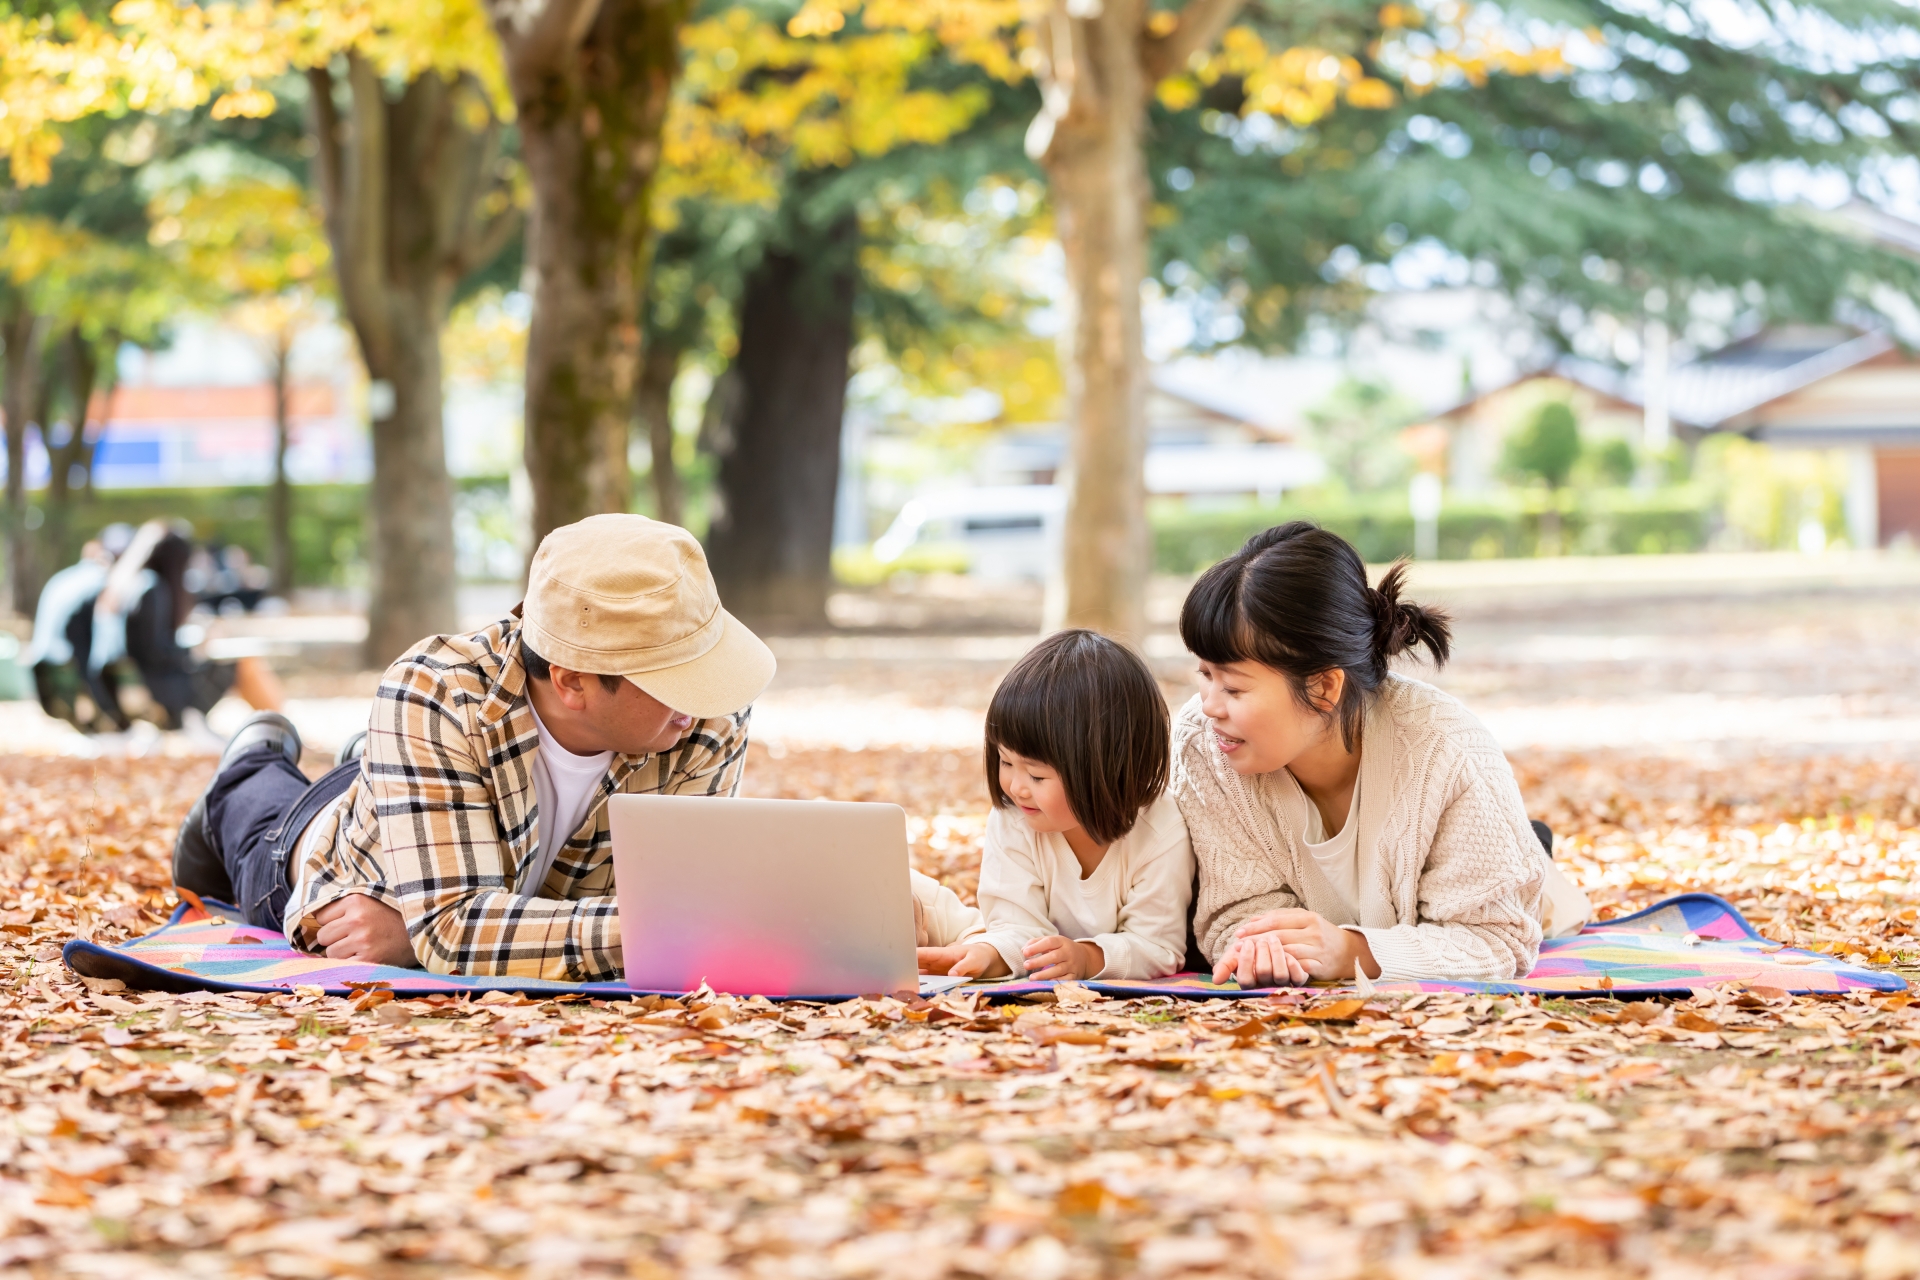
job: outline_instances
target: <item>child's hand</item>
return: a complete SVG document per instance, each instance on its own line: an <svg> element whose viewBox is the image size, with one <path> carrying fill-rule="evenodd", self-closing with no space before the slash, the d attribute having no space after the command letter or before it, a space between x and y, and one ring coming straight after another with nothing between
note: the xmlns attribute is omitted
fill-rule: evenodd
<svg viewBox="0 0 1920 1280"><path fill-rule="evenodd" d="M1103 950L1095 943L1076 941L1055 935L1027 943L1022 952L1030 980L1045 981L1064 979L1088 979L1101 972L1106 966Z"/></svg>
<svg viewBox="0 0 1920 1280"><path fill-rule="evenodd" d="M954 945L943 947L922 947L918 949L919 971L924 974L944 975L955 977L996 977L1005 975L1008 970L997 949L987 943L977 943L969 945Z"/></svg>

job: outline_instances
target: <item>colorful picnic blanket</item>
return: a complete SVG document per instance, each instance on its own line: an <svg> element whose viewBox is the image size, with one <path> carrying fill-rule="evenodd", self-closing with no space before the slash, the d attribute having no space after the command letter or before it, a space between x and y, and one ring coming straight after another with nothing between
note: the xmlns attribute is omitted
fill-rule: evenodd
<svg viewBox="0 0 1920 1280"><path fill-rule="evenodd" d="M1581 996L1683 994L1693 989L1736 984L1770 987L1795 993L1906 990L1904 977L1847 963L1837 957L1785 947L1761 937L1731 904L1714 895L1686 893L1635 914L1594 924L1575 937L1546 942L1533 971L1520 981L1496 983L1441 980L1376 982L1372 989L1385 994L1450 991ZM343 962L299 952L275 931L246 925L237 909L212 901L203 910L184 903L160 930L117 947L76 939L65 944L63 961L85 976L122 979L129 987L165 991L273 991L312 985L340 995L357 986L388 985L399 995L482 993L492 990L533 994L577 993L609 998L679 992L648 992L619 983L570 983L520 978L445 976L420 970ZM1204 974L1185 973L1146 982L1087 982L1093 989L1115 996L1167 995L1198 998L1262 995L1279 989L1244 989L1235 984L1215 985ZM997 982L966 986L997 998L1042 992L1054 985L1047 982ZM953 984L933 979L925 989L947 989Z"/></svg>

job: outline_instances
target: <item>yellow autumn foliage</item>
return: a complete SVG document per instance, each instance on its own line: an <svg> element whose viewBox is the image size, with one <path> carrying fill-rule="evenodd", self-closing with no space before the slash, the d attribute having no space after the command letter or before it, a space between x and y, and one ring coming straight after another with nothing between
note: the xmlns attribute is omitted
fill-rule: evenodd
<svg viewBox="0 0 1920 1280"><path fill-rule="evenodd" d="M111 330L127 335L151 334L164 322L186 290L186 284L164 259L140 245L117 241L43 217L16 215L0 218L0 280L28 295L32 311L65 326L77 326L92 336Z"/></svg>
<svg viewBox="0 0 1920 1280"><path fill-rule="evenodd" d="M311 307L311 297L329 285L330 244L307 193L286 177L248 175L220 181L182 183L159 193L149 204L150 242L220 301L233 301L275 313L291 305L295 312Z"/></svg>
<svg viewBox="0 0 1920 1280"><path fill-rule="evenodd" d="M275 107L267 83L293 69L320 64L350 49L368 58L383 74L410 77L431 69L447 75L470 71L486 86L500 112L509 108L498 48L479 0L247 0L197 4L160 0L120 0L104 23L78 11L34 18L15 14L0 19L0 147L18 184L43 183L61 144L55 127L96 112L147 112L192 109L211 103L215 118L264 115Z"/></svg>
<svg viewBox="0 0 1920 1280"><path fill-rule="evenodd" d="M846 30L846 17L857 5L814 0L783 28L740 8L682 28L683 72L664 131L664 167L656 188L656 220L671 226L679 201L696 196L761 204L777 197L784 164L815 168L839 166L910 144L937 144L966 128L988 104L986 89L974 84L946 94L910 87L912 72L941 47L938 33L924 22L915 29ZM967 36L969 30L954 26L955 39Z"/></svg>

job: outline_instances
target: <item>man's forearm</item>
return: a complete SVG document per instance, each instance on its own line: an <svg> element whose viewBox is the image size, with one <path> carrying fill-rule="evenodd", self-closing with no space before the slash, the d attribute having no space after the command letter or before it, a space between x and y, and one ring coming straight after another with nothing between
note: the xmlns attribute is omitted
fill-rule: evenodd
<svg viewBox="0 0 1920 1280"><path fill-rule="evenodd" d="M529 977L560 981L618 980L622 972L617 904L611 896L569 900L528 897L501 892L473 894L422 913L415 930L416 946L428 970L451 974Z"/></svg>

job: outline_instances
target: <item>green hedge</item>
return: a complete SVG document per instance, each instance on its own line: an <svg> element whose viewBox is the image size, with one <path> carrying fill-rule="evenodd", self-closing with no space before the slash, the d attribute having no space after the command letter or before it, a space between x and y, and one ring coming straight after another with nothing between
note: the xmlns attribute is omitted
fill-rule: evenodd
<svg viewBox="0 0 1920 1280"><path fill-rule="evenodd" d="M1403 495L1393 494L1362 497L1306 497L1212 508L1156 504L1151 514L1156 570L1176 574L1194 573L1233 552L1250 536L1273 525L1293 520L1309 520L1346 537L1369 563L1386 562L1414 552L1414 524ZM1645 493L1625 488L1563 495L1561 546L1574 554L1666 553L1703 550L1711 529L1713 511L1707 492L1689 485ZM1448 500L1440 516L1438 550L1440 559L1527 557L1539 554L1546 494L1520 494Z"/></svg>
<svg viewBox="0 0 1920 1280"><path fill-rule="evenodd" d="M45 572L74 562L85 541L111 522L137 525L149 519L181 519L192 525L196 540L238 544L263 564L268 555L267 490L263 485L201 489L111 489L74 497L64 530L56 535L54 520L49 519L44 492L31 495L30 509L37 511ZM342 585L350 568L364 561L366 488L358 485L294 486L291 522L297 585Z"/></svg>

